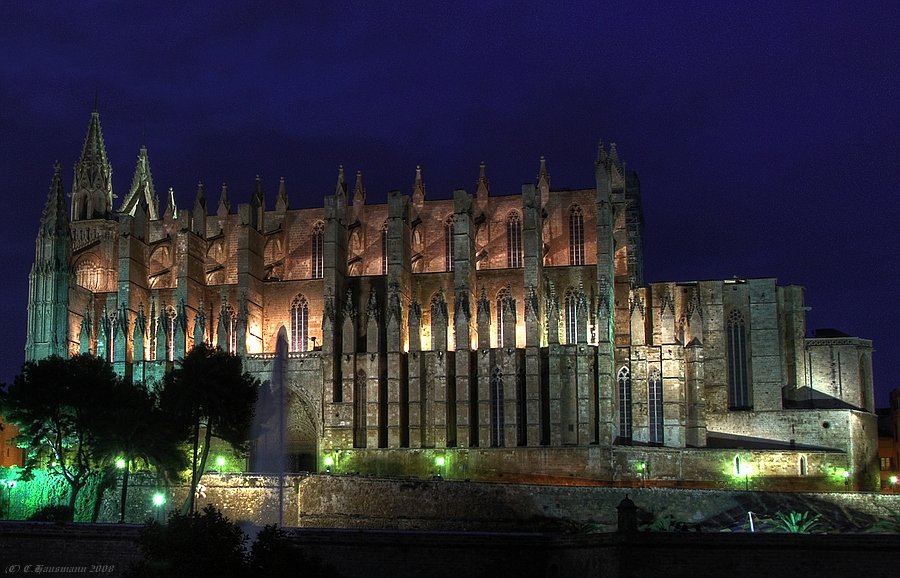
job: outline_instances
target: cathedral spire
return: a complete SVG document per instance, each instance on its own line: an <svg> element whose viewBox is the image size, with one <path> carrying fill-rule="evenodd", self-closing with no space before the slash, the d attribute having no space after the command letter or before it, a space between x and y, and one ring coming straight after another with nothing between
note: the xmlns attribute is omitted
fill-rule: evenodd
<svg viewBox="0 0 900 578"><path fill-rule="evenodd" d="M596 163L597 166L601 166L607 160L607 155L602 139L600 139L598 143L598 151Z"/></svg>
<svg viewBox="0 0 900 578"><path fill-rule="evenodd" d="M202 182L198 182L198 186L192 214L192 231L200 237L205 237L206 233L206 224L208 213L207 202L205 196L204 188Z"/></svg>
<svg viewBox="0 0 900 578"><path fill-rule="evenodd" d="M168 219L173 218L177 218L177 205L175 200L173 188L170 187L168 190L168 195L167 206L164 214L164 218Z"/></svg>
<svg viewBox="0 0 900 578"><path fill-rule="evenodd" d="M265 199L259 175L256 175L255 189L251 201L251 226L263 233L265 229L264 223L265 209Z"/></svg>
<svg viewBox="0 0 900 578"><path fill-rule="evenodd" d="M207 203L205 197L204 189L202 181L198 182L198 187L195 199L194 210L195 216L201 212L205 215L207 210Z"/></svg>
<svg viewBox="0 0 900 578"><path fill-rule="evenodd" d="M139 152L138 158L131 187L128 194L123 201L119 209L119 213L126 214L134 216L138 204L142 201L146 202L148 216L152 220L159 219L158 210L159 200L153 183L146 146L142 146Z"/></svg>
<svg viewBox="0 0 900 578"><path fill-rule="evenodd" d="M276 202L276 211L280 213L284 213L289 207L288 199L284 177L281 177L280 179L278 192Z"/></svg>
<svg viewBox="0 0 900 578"><path fill-rule="evenodd" d="M540 188L542 185L547 187L549 190L550 184L550 178L547 172L546 167L546 161L544 156L541 156L540 161L540 166L539 173L537 177L537 186Z"/></svg>
<svg viewBox="0 0 900 578"><path fill-rule="evenodd" d="M65 198L60 174L61 168L58 160L54 166L54 174L41 221L40 235L55 235L68 236L68 223Z"/></svg>
<svg viewBox="0 0 900 578"><path fill-rule="evenodd" d="M223 183L219 202L217 212L217 216L222 217L227 216L230 211L230 203L228 199L227 190L227 184Z"/></svg>
<svg viewBox="0 0 900 578"><path fill-rule="evenodd" d="M479 177L477 181L476 197L480 199L484 198L489 196L489 182L486 176L485 163L481 161L479 172Z"/></svg>
<svg viewBox="0 0 900 578"><path fill-rule="evenodd" d="M103 218L110 218L112 209L112 200L114 196L112 190L112 169L108 160L99 119L99 113L95 110L92 114L81 157L75 166L75 176L72 193L72 220Z"/></svg>
<svg viewBox="0 0 900 578"><path fill-rule="evenodd" d="M344 173L344 169L343 165L339 165L339 170L335 192L335 196L345 196L347 193L347 185L345 179Z"/></svg>
<svg viewBox="0 0 900 578"><path fill-rule="evenodd" d="M422 177L421 167L417 164L416 170L416 174L413 189L413 202L416 204L421 204L425 198L425 186Z"/></svg>
<svg viewBox="0 0 900 578"><path fill-rule="evenodd" d="M355 206L360 205L364 205L366 200L366 192L363 186L362 177L361 171L357 171L355 187L354 187L352 204Z"/></svg>

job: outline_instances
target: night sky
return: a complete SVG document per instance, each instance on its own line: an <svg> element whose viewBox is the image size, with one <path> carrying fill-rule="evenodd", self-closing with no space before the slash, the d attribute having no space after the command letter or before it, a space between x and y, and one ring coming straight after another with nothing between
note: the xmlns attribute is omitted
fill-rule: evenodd
<svg viewBox="0 0 900 578"><path fill-rule="evenodd" d="M389 189L411 194L416 165L421 165L429 199L450 198L455 187L474 192L479 163L485 161L493 195L515 194L535 178L543 154L554 189L591 187L598 140L617 143L620 158L641 177L645 217L645 272L646 282L765 277L807 287L808 329L831 327L874 341L875 402L883 407L900 369L900 356L890 328L898 326L897 190L900 183L897 130L900 125L900 11L895 2L677 2L604 3L598 2L481 2L469 7L422 8L423 2L80 2L3 2L0 11L0 215L2 283L0 287L0 382L10 382L24 359L28 275L34 256L34 241L56 161L60 161L67 193L98 93L98 107L113 173L116 208L128 191L139 148L145 142L162 211L169 186L181 207L192 207L198 181L203 181L214 211L221 183L227 182L232 206L250 199L256 174L260 175L270 210L283 175L293 208L321 206L323 196L333 193L339 164L352 175L361 170L370 203L384 202Z"/></svg>

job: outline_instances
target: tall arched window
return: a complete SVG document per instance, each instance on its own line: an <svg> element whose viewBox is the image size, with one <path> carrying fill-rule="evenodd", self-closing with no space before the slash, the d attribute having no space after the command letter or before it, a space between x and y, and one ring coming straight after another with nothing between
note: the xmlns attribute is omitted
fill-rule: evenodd
<svg viewBox="0 0 900 578"><path fill-rule="evenodd" d="M367 378L366 373L362 370L358 370L356 378L354 396L354 447L363 448L367 446L367 401L366 386Z"/></svg>
<svg viewBox="0 0 900 578"><path fill-rule="evenodd" d="M585 265L584 232L584 219L582 210L579 205L574 205L570 211L569 220L569 231L570 235L569 254L569 259L570 265Z"/></svg>
<svg viewBox="0 0 900 578"><path fill-rule="evenodd" d="M510 268L520 268L524 266L522 237L522 223L519 214L515 211L510 211L507 221L507 266Z"/></svg>
<svg viewBox="0 0 900 578"><path fill-rule="evenodd" d="M174 361L175 333L175 326L177 314L173 306L168 306L166 309L167 324L166 328L167 348L167 361ZM112 336L110 336L110 342L112 342Z"/></svg>
<svg viewBox="0 0 900 578"><path fill-rule="evenodd" d="M301 294L294 299L291 305L291 351L308 351L309 336L308 333L308 303L305 297Z"/></svg>
<svg viewBox="0 0 900 578"><path fill-rule="evenodd" d="M749 383L747 367L746 336L745 320L740 312L734 309L729 314L726 328L729 378L729 408L733 410L751 409L751 405L749 393Z"/></svg>
<svg viewBox="0 0 900 578"><path fill-rule="evenodd" d="M226 327L228 347L228 351L231 353L236 353L236 344L237 330L236 321L237 321L235 309L230 305L226 307Z"/></svg>
<svg viewBox="0 0 900 578"><path fill-rule="evenodd" d="M381 275L387 275L388 269L388 224L386 220L381 229L381 248L382 258Z"/></svg>
<svg viewBox="0 0 900 578"><path fill-rule="evenodd" d="M574 289L570 287L566 290L564 299L565 309L565 326L566 344L577 344L577 333L578 297Z"/></svg>
<svg viewBox="0 0 900 578"><path fill-rule="evenodd" d="M312 278L322 278L324 275L324 223L321 220L314 225L312 235Z"/></svg>
<svg viewBox="0 0 900 578"><path fill-rule="evenodd" d="M503 401L504 391L503 374L499 367L493 370L490 383L491 391L491 445L494 447L504 446L504 412Z"/></svg>
<svg viewBox="0 0 900 578"><path fill-rule="evenodd" d="M445 271L449 272L453 271L454 267L455 250L454 249L454 238L455 226L454 217L451 215L446 219L444 228L445 232Z"/></svg>
<svg viewBox="0 0 900 578"><path fill-rule="evenodd" d="M653 369L650 373L648 380L649 440L650 444L664 444L663 416L663 397L662 382L659 370Z"/></svg>
<svg viewBox="0 0 900 578"><path fill-rule="evenodd" d="M619 435L623 440L630 441L632 438L632 396L630 374L630 370L626 365L619 370L617 378L619 391Z"/></svg>
<svg viewBox="0 0 900 578"><path fill-rule="evenodd" d="M497 295L496 320L496 327L497 347L500 348L504 347L503 335L504 331L504 303L510 296L509 290L506 288L502 288Z"/></svg>

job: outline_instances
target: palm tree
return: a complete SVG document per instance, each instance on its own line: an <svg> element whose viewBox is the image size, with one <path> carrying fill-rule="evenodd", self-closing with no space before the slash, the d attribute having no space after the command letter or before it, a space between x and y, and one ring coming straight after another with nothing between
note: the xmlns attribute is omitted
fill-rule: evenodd
<svg viewBox="0 0 900 578"><path fill-rule="evenodd" d="M177 362L175 369L166 375L160 398L161 408L180 426L190 430L189 438L193 447L191 464L192 468L191 490L183 512L193 512L195 495L200 476L205 470L212 437L220 438L239 451L246 451L248 432L252 424L253 413L260 382L242 369L241 357L201 343L192 349L185 357ZM204 436L201 452L201 429Z"/></svg>

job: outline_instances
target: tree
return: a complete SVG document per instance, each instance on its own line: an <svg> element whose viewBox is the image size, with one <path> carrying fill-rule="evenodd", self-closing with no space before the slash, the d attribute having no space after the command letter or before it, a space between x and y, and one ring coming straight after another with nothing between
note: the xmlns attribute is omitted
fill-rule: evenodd
<svg viewBox="0 0 900 578"><path fill-rule="evenodd" d="M131 384L120 380L112 393L111 406L115 408L100 425L96 435L95 454L106 463L123 469L120 521L124 521L125 517L128 483L131 467L135 462L154 467L159 474L169 480L178 479L189 464L181 443L184 436L180 435L176 427L158 405L156 396L142 384ZM120 466L116 463L120 460L124 463Z"/></svg>
<svg viewBox="0 0 900 578"><path fill-rule="evenodd" d="M61 475L70 486L69 506L74 511L78 495L98 461L94 448L102 423L115 408L111 404L113 393L119 386L119 379L108 362L84 353L69 360L54 356L35 362L25 362L22 371L4 393L0 390L0 412L19 429L18 440L28 445L27 469L32 469L40 465L41 460L49 451L50 471Z"/></svg>
<svg viewBox="0 0 900 578"><path fill-rule="evenodd" d="M222 439L237 451L246 452L247 436L252 423L254 407L259 387L259 381L243 370L241 357L201 343L192 349L185 357L177 362L175 369L166 375L160 398L162 409L180 425L190 429L189 438L193 448L191 489L183 511L193 511L194 500L199 479L206 468L212 437ZM201 452L201 430L203 430L203 440Z"/></svg>

